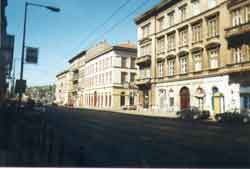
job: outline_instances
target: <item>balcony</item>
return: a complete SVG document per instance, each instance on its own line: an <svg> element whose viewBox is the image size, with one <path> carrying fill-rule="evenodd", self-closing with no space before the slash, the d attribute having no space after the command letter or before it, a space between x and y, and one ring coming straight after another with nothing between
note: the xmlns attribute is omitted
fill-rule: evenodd
<svg viewBox="0 0 250 169"><path fill-rule="evenodd" d="M230 8L241 3L245 1L246 0L228 0L228 8Z"/></svg>
<svg viewBox="0 0 250 169"><path fill-rule="evenodd" d="M250 32L250 22L247 23L239 25L229 28L225 29L226 33L226 37L227 39L229 38L236 37L246 34Z"/></svg>
<svg viewBox="0 0 250 169"><path fill-rule="evenodd" d="M75 75L73 75L72 80L74 81L78 81L79 79L79 75L77 74Z"/></svg>
<svg viewBox="0 0 250 169"><path fill-rule="evenodd" d="M136 64L139 65L145 64L146 65L150 65L151 63L151 55L143 55L145 56L141 56L136 59Z"/></svg>

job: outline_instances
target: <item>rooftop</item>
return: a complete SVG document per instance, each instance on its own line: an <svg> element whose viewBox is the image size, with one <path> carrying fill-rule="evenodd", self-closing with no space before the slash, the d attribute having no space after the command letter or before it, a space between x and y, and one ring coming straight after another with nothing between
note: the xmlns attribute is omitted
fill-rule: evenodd
<svg viewBox="0 0 250 169"><path fill-rule="evenodd" d="M69 70L64 70L64 71L56 75L57 78L69 72Z"/></svg>
<svg viewBox="0 0 250 169"><path fill-rule="evenodd" d="M135 44L128 42L122 43L115 45L112 46L112 45L105 41L101 41L103 42L98 43L95 47L91 48L87 51L86 58L86 60L84 61L88 62L99 56L111 51L115 50L131 52L135 52L137 51L136 47L137 48Z"/></svg>
<svg viewBox="0 0 250 169"><path fill-rule="evenodd" d="M139 24L153 16L154 16L158 13L170 7L180 1L182 0L163 0L158 4L156 5L152 8L144 13L140 15L135 18L135 23L138 24Z"/></svg>
<svg viewBox="0 0 250 169"><path fill-rule="evenodd" d="M70 63L72 63L76 60L82 57L86 54L87 51L85 50L83 51L82 51L68 61Z"/></svg>

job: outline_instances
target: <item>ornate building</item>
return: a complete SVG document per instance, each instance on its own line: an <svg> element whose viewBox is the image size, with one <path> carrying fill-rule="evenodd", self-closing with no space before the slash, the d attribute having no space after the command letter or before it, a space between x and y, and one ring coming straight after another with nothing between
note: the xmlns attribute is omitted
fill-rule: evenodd
<svg viewBox="0 0 250 169"><path fill-rule="evenodd" d="M140 107L154 111L171 112L193 106L208 110L214 114L223 112L227 110L249 108L250 82L243 77L250 77L249 70L250 53L248 20L249 16L249 0L240 1L214 0L162 0L158 5L136 18L135 21L138 27L138 56L136 62L140 68L137 83L140 90Z"/></svg>

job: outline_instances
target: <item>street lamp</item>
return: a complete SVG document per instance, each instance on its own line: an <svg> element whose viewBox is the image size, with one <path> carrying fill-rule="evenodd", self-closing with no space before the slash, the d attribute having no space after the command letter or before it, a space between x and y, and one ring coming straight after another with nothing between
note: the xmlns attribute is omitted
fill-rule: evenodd
<svg viewBox="0 0 250 169"><path fill-rule="evenodd" d="M26 2L25 5L25 13L24 20L23 37L22 45L21 62L20 79L20 81L23 81L23 77L24 61L24 54L25 48L26 32L26 26L27 18L28 6L34 6L44 8L49 10L53 12L60 12L60 9L55 7L45 5L34 3ZM23 92L21 89L19 92L19 102L21 102Z"/></svg>

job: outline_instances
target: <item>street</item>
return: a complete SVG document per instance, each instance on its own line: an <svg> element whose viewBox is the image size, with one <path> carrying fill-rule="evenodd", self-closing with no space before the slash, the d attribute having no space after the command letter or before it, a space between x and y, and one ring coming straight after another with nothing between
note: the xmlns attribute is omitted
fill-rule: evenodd
<svg viewBox="0 0 250 169"><path fill-rule="evenodd" d="M83 152L83 166L114 167L184 167L221 167L250 166L250 141L249 126L219 124L214 122L182 121L178 119L172 119L152 117L147 117L100 111L84 109L49 108L42 116L47 120L49 124L55 128L56 132L62 134L69 144L79 147L79 150Z"/></svg>

